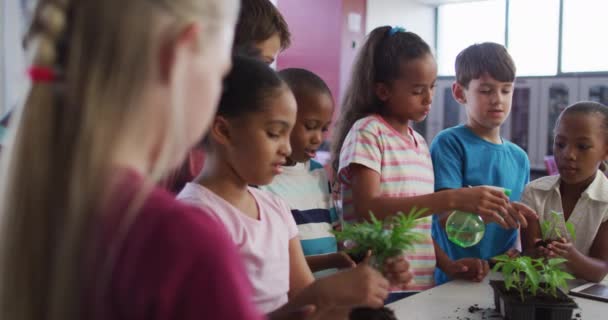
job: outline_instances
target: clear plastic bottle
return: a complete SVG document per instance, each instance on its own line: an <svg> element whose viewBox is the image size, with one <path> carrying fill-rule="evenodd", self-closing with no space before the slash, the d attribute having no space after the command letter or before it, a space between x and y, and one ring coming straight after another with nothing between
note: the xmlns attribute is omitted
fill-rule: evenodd
<svg viewBox="0 0 608 320"><path fill-rule="evenodd" d="M485 233L485 224L483 220L479 215L467 212L459 211L453 211L447 219L445 228L449 240L461 247L465 248L473 246L480 242ZM507 196L511 196L511 190L502 188L500 188Z"/></svg>

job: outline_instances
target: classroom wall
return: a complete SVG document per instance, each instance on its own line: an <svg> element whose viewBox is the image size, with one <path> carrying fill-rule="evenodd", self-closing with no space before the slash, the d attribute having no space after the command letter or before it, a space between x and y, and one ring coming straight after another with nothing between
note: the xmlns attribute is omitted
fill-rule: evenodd
<svg viewBox="0 0 608 320"><path fill-rule="evenodd" d="M367 3L367 13L366 30L368 33L376 27L385 25L402 26L408 30L416 33L422 37L431 47L434 47L435 39L435 7L423 4L412 0L369 0Z"/></svg>
<svg viewBox="0 0 608 320"><path fill-rule="evenodd" d="M356 52L365 37L366 5L367 0L308 0L304 2L300 0L277 0L278 7L288 23L292 36L292 46L279 55L276 66L278 70L291 67L298 67L310 70L318 74L328 85L332 92L338 105L351 72L351 68Z"/></svg>
<svg viewBox="0 0 608 320"><path fill-rule="evenodd" d="M339 100L341 101L347 88L352 73L352 69L356 56L364 42L366 33L367 9L367 2L371 0L343 0L342 21L342 38L341 52L340 79Z"/></svg>
<svg viewBox="0 0 608 320"><path fill-rule="evenodd" d="M277 63L277 70L292 67L305 68L316 73L325 80L333 93L339 92L340 84L339 70L341 50L341 22L340 18L342 10L341 0L308 0L304 2L300 0L278 0L278 7L288 24L292 36L291 47L280 54Z"/></svg>

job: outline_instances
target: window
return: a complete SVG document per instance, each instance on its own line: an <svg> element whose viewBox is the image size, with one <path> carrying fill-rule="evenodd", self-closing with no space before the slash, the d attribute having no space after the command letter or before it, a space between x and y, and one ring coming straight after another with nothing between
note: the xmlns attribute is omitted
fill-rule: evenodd
<svg viewBox="0 0 608 320"><path fill-rule="evenodd" d="M608 12L608 1L592 0L563 0L563 33L562 56L562 72L589 72L608 71L608 60L605 53L608 52L608 41L606 41L605 30L606 13Z"/></svg>
<svg viewBox="0 0 608 320"><path fill-rule="evenodd" d="M505 21L506 5L505 0L488 0L490 1L468 2L442 5L438 7L438 27L437 52L439 75L446 76L454 75L454 64L457 54L471 44L483 42L496 42L504 45L505 35Z"/></svg>
<svg viewBox="0 0 608 320"><path fill-rule="evenodd" d="M515 62L518 76L556 75L558 63L559 17L559 12L560 0L509 0L508 43L508 49ZM539 17L540 12L542 12L542 21Z"/></svg>

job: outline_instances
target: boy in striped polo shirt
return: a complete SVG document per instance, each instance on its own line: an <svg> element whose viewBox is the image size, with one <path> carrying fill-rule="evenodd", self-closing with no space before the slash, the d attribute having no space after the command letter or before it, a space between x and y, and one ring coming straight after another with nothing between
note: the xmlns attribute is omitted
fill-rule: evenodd
<svg viewBox="0 0 608 320"><path fill-rule="evenodd" d="M290 206L299 231L302 247L309 266L317 277L331 272L337 268L346 268L356 265L347 254L338 252L335 236L330 232L338 225L339 220L332 202L329 181L325 170L321 164L313 160L331 121L334 108L333 98L329 89L323 80L312 72L302 69L291 68L280 71L280 75L294 93L298 106L296 123L291 134L290 142L292 147L292 153L283 169L282 173L274 178L272 184L260 187L277 195L284 199Z"/></svg>

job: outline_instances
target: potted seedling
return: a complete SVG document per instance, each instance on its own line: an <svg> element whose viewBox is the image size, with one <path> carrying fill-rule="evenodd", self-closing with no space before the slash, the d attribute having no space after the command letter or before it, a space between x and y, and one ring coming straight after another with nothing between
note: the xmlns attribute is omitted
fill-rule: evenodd
<svg viewBox="0 0 608 320"><path fill-rule="evenodd" d="M411 249L414 244L424 239L422 234L413 230L418 224L417 219L428 210L424 209L419 210L415 207L410 211L410 215L406 215L401 212L384 220L378 220L370 211L370 221L366 221L358 223L345 223L341 231L334 231L337 241L344 244L345 251L354 258L355 262L361 262L369 250L373 253L371 264L381 271L386 259L398 256L402 254L404 250Z"/></svg>
<svg viewBox="0 0 608 320"><path fill-rule="evenodd" d="M386 259L402 255L404 250L411 249L415 243L422 241L424 239L424 235L413 230L418 224L417 219L428 210L424 209L418 210L414 207L407 216L401 212L384 220L378 220L370 211L370 221L358 223L345 223L341 231L334 231L337 241L345 244L345 251L358 263L362 261L366 255L368 251L372 251L371 265L380 271L382 270ZM366 308L357 308L353 309L350 315L350 320L395 320L396 318L393 311L386 307L378 309Z"/></svg>
<svg viewBox="0 0 608 320"><path fill-rule="evenodd" d="M541 229L541 233L542 239L535 243L536 247L546 247L554 241L558 241L565 236L562 229L560 226L562 219L563 214L552 210L550 213L549 218L543 221L540 225ZM565 222L565 227L572 241L576 240L575 239L575 230L574 225L570 222Z"/></svg>
<svg viewBox="0 0 608 320"><path fill-rule="evenodd" d="M568 260L561 258L553 258L549 259L541 258L536 259L526 256L511 258L506 255L496 257L497 262L493 269L502 273L504 281L490 281L494 294L495 306L505 319L520 320L570 320L574 309L577 308L577 304L560 289L567 289L566 280L575 279L572 275L562 269L562 264Z"/></svg>

